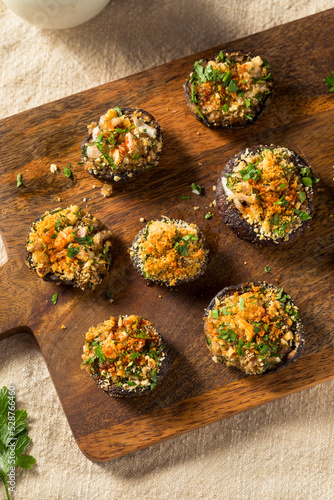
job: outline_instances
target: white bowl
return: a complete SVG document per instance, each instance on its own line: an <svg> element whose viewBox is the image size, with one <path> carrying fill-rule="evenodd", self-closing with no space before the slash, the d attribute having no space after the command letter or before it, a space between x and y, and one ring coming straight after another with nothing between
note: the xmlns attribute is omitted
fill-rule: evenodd
<svg viewBox="0 0 334 500"><path fill-rule="evenodd" d="M108 4L109 0L3 0L7 7L24 20L42 28L55 29L65 29L77 26L93 18Z"/></svg>

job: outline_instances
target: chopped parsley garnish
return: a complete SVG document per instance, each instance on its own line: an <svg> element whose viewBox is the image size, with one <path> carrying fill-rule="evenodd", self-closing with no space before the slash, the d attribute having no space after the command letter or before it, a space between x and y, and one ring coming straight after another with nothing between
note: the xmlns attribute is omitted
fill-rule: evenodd
<svg viewBox="0 0 334 500"><path fill-rule="evenodd" d="M306 199L306 195L305 192L301 191L300 190L298 194L300 202L303 204Z"/></svg>
<svg viewBox="0 0 334 500"><path fill-rule="evenodd" d="M250 106L250 101L247 97L245 100L245 104L246 108L249 108Z"/></svg>
<svg viewBox="0 0 334 500"><path fill-rule="evenodd" d="M118 167L112 158L104 151L104 147L102 142L103 136L101 133L93 143L97 148L105 159L106 159L108 163L112 168L116 170ZM115 133L117 130L118 129L115 129Z"/></svg>
<svg viewBox="0 0 334 500"><path fill-rule="evenodd" d="M72 174L71 170L69 169L71 168L65 167L64 166L63 172L64 170L64 175L68 178L70 178Z"/></svg>
<svg viewBox="0 0 334 500"><path fill-rule="evenodd" d="M212 318L217 319L219 319L219 310L215 309L213 309L212 311L211 309L211 314Z"/></svg>
<svg viewBox="0 0 334 500"><path fill-rule="evenodd" d="M327 76L324 80L324 81L329 88L330 92L334 92L334 70L331 75Z"/></svg>
<svg viewBox="0 0 334 500"><path fill-rule="evenodd" d="M67 256L71 258L73 258L79 253L80 249L77 247L70 246L73 244L70 244L67 249Z"/></svg>
<svg viewBox="0 0 334 500"><path fill-rule="evenodd" d="M293 208L293 210L301 219L301 220L305 221L311 219L311 216L305 212L301 210L296 210L298 209Z"/></svg>
<svg viewBox="0 0 334 500"><path fill-rule="evenodd" d="M17 187L19 187L23 184L22 179L22 174L18 174L17 177Z"/></svg>
<svg viewBox="0 0 334 500"><path fill-rule="evenodd" d="M256 168L259 163L263 160L262 156L259 161L254 164L250 163L249 162L246 168L246 169L239 170L239 172L238 172L241 176L243 180L247 181L252 178L255 182L259 178L262 182L262 177L263 169Z"/></svg>
<svg viewBox="0 0 334 500"><path fill-rule="evenodd" d="M240 310L241 308L244 312L245 308L245 304L244 300L240 295L239 300L239 304Z"/></svg>
<svg viewBox="0 0 334 500"><path fill-rule="evenodd" d="M206 340L208 345L211 345L212 344L211 339L207 337Z"/></svg>
<svg viewBox="0 0 334 500"><path fill-rule="evenodd" d="M76 237L74 238L77 243L81 245L85 245L92 246L94 243L93 238L89 235L85 235L87 236L80 237Z"/></svg>
<svg viewBox="0 0 334 500"><path fill-rule="evenodd" d="M198 240L198 237L193 234L189 234L182 237L178 237L174 246L174 248L180 255L184 256L188 256L188 242L190 241L194 242Z"/></svg>
<svg viewBox="0 0 334 500"><path fill-rule="evenodd" d="M183 200L188 199L190 199L190 196L188 195L182 195L182 197L181 197Z"/></svg>
<svg viewBox="0 0 334 500"><path fill-rule="evenodd" d="M284 195L277 201L272 203L275 205L281 205L285 207L286 208L289 202L286 200Z"/></svg>
<svg viewBox="0 0 334 500"><path fill-rule="evenodd" d="M132 160L134 161L138 159L139 159L140 155L140 153L138 153L132 156Z"/></svg>
<svg viewBox="0 0 334 500"><path fill-rule="evenodd" d="M222 107L222 111L226 113L227 111L228 113L229 107L228 103L225 103Z"/></svg>
<svg viewBox="0 0 334 500"><path fill-rule="evenodd" d="M265 266L264 268L265 272L270 273L271 269L269 266Z"/></svg>
<svg viewBox="0 0 334 500"><path fill-rule="evenodd" d="M200 195L203 189L203 187L194 183L192 183L191 186L192 192L195 194Z"/></svg>
<svg viewBox="0 0 334 500"><path fill-rule="evenodd" d="M197 106L195 106L196 109L200 117L204 120L204 116L202 114L199 110Z"/></svg>
<svg viewBox="0 0 334 500"><path fill-rule="evenodd" d="M94 351L96 356L97 356L102 363L104 363L106 362L106 358L104 354L100 345L96 347L95 347Z"/></svg>
<svg viewBox="0 0 334 500"><path fill-rule="evenodd" d="M253 121L253 117L251 115L247 114L245 114L245 116L249 121Z"/></svg>
<svg viewBox="0 0 334 500"><path fill-rule="evenodd" d="M237 92L239 89L239 88L235 80L231 79L227 88L227 90L231 93Z"/></svg>
<svg viewBox="0 0 334 500"><path fill-rule="evenodd" d="M54 293L51 299L52 302L55 306L57 303L59 293L55 293L55 295Z"/></svg>
<svg viewBox="0 0 334 500"><path fill-rule="evenodd" d="M153 371L152 369L151 375L151 379L152 381L150 387L151 392L156 387L157 383L157 378L158 378L157 374L157 370L155 368Z"/></svg>
<svg viewBox="0 0 334 500"><path fill-rule="evenodd" d="M123 113L122 113L121 109L117 106L113 108L115 109L114 110L117 112L118 116L122 116Z"/></svg>
<svg viewBox="0 0 334 500"><path fill-rule="evenodd" d="M213 217L211 216L213 216L211 212L209 212L205 214L205 219L209 219Z"/></svg>
<svg viewBox="0 0 334 500"><path fill-rule="evenodd" d="M282 189L286 187L288 185L285 183L283 183L279 185L278 188L278 189Z"/></svg>

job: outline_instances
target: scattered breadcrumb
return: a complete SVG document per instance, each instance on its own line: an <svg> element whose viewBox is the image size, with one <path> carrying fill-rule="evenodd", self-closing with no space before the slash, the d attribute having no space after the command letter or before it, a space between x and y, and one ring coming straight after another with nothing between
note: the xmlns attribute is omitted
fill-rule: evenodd
<svg viewBox="0 0 334 500"><path fill-rule="evenodd" d="M199 210L199 208L201 207L197 206L192 207L195 209L193 210Z"/></svg>
<svg viewBox="0 0 334 500"><path fill-rule="evenodd" d="M105 183L101 189L101 194L105 197L107 198L111 196L113 191L112 188L113 187L109 184Z"/></svg>
<svg viewBox="0 0 334 500"><path fill-rule="evenodd" d="M61 202L61 198L57 198L57 201Z"/></svg>
<svg viewBox="0 0 334 500"><path fill-rule="evenodd" d="M87 198L83 198L82 201L85 202L87 201Z"/></svg>
<svg viewBox="0 0 334 500"><path fill-rule="evenodd" d="M198 163L199 166L203 166L203 163L199 162Z"/></svg>
<svg viewBox="0 0 334 500"><path fill-rule="evenodd" d="M172 110L172 113L176 113L176 110Z"/></svg>
<svg viewBox="0 0 334 500"><path fill-rule="evenodd" d="M200 135L200 132L198 130L197 135Z"/></svg>
<svg viewBox="0 0 334 500"><path fill-rule="evenodd" d="M213 185L212 188L213 191L216 191L216 185Z"/></svg>
<svg viewBox="0 0 334 500"><path fill-rule="evenodd" d="M96 188L96 185L93 185L92 188Z"/></svg>
<svg viewBox="0 0 334 500"><path fill-rule="evenodd" d="M246 262L245 260L244 265L247 265L247 261Z"/></svg>
<svg viewBox="0 0 334 500"><path fill-rule="evenodd" d="M216 202L215 198L212 202L212 206L215 207L216 207Z"/></svg>
<svg viewBox="0 0 334 500"><path fill-rule="evenodd" d="M144 221L145 223L145 219L142 217L138 220L143 223Z"/></svg>
<svg viewBox="0 0 334 500"><path fill-rule="evenodd" d="M57 165L55 164L51 164L50 166L50 170L53 174L54 173L57 171Z"/></svg>
<svg viewBox="0 0 334 500"><path fill-rule="evenodd" d="M162 298L162 295L159 295L159 298Z"/></svg>
<svg viewBox="0 0 334 500"><path fill-rule="evenodd" d="M166 111L169 111L169 108L166 108Z"/></svg>
<svg viewBox="0 0 334 500"><path fill-rule="evenodd" d="M64 330L68 328L64 325L61 325L61 329Z"/></svg>

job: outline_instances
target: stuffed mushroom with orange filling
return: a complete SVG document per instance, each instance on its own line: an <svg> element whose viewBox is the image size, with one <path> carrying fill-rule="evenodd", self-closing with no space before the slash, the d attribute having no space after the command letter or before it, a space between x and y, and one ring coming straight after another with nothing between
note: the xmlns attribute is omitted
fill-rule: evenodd
<svg viewBox="0 0 334 500"><path fill-rule="evenodd" d="M226 50L221 51L209 60L204 59L195 62L193 70L186 82L184 87L185 95L188 106L196 118L203 124L209 127L221 127L227 129L236 129L246 127L256 122L268 105L271 99L273 91L273 81L268 62L264 58L240 51Z"/></svg>
<svg viewBox="0 0 334 500"><path fill-rule="evenodd" d="M283 290L273 285L262 282L226 287L211 301L205 313L204 320L204 332L213 361L222 363L229 367L235 367L250 375L256 375L276 371L297 360L301 353L304 342L304 334L298 311L292 300Z"/></svg>
<svg viewBox="0 0 334 500"><path fill-rule="evenodd" d="M97 219L75 205L65 208L59 208L46 212L32 224L26 241L27 265L46 281L52 281L58 284L62 283L84 289L88 288L93 289L99 284L110 269L111 261L111 255L112 235L109 229Z"/></svg>
<svg viewBox="0 0 334 500"><path fill-rule="evenodd" d="M99 123L93 122L88 127L89 136L82 143L82 162L87 172L102 181L113 182L125 181L136 176L140 173L157 165L159 160L163 144L163 140L161 128L150 113L141 109L116 107L110 109L100 117Z"/></svg>
<svg viewBox="0 0 334 500"><path fill-rule="evenodd" d="M148 223L144 229L139 232L134 241L130 250L130 257L136 269L142 276L148 280L162 285L173 286L192 281L198 278L205 270L208 258L208 251L206 248L204 238L197 225L180 220L172 219L165 217L160 220L153 220Z"/></svg>
<svg viewBox="0 0 334 500"><path fill-rule="evenodd" d="M146 394L153 390L166 374L169 367L169 362L166 345L152 323L140 316L130 315L116 318L112 317L95 327L91 327L86 334L86 340L83 348L82 365L93 378L99 387L111 396L128 397Z"/></svg>
<svg viewBox="0 0 334 500"><path fill-rule="evenodd" d="M285 147L270 145L272 146L262 146L249 147L232 158L223 169L217 183L216 196L217 207L225 223L241 238L263 246L274 245L288 243L294 240L304 232L310 224L314 209L314 199L316 179L311 169L299 155Z"/></svg>

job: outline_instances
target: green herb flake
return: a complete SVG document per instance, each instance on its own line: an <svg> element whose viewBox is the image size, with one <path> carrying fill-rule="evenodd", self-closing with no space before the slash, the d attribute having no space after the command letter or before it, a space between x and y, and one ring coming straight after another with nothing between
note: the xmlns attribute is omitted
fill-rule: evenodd
<svg viewBox="0 0 334 500"><path fill-rule="evenodd" d="M22 179L22 174L18 174L17 177L17 187L19 187L23 184Z"/></svg>
<svg viewBox="0 0 334 500"><path fill-rule="evenodd" d="M122 113L121 109L117 106L113 108L115 109L114 110L117 112L118 116L122 116L123 113Z"/></svg>
<svg viewBox="0 0 334 500"><path fill-rule="evenodd" d="M199 115L202 119L203 120L205 120L204 116L202 114L196 105L195 108L197 111Z"/></svg>
<svg viewBox="0 0 334 500"><path fill-rule="evenodd" d="M4 386L0 391L0 478L4 484L7 500L10 500L8 480L8 475L13 468L19 466L25 469L30 469L36 460L31 456L23 453L31 441L27 429L27 414L26 410L15 410L16 402L14 393ZM14 420L9 420L10 416Z"/></svg>
<svg viewBox="0 0 334 500"><path fill-rule="evenodd" d="M230 93L234 93L238 91L239 89L239 88L235 80L231 79L233 80L230 80L229 84L227 88L227 89Z"/></svg>
<svg viewBox="0 0 334 500"><path fill-rule="evenodd" d="M249 108L251 104L249 99L247 97L245 100L245 104L246 108Z"/></svg>
<svg viewBox="0 0 334 500"><path fill-rule="evenodd" d="M54 305L58 304L57 303L59 293L55 293L55 295L54 293L51 300Z"/></svg>
<svg viewBox="0 0 334 500"><path fill-rule="evenodd" d="M279 185L278 188L278 189L282 189L286 187L288 185L285 183L283 183Z"/></svg>
<svg viewBox="0 0 334 500"><path fill-rule="evenodd" d="M63 171L65 176L68 178L70 178L72 174L72 173L70 169L71 168L65 167L64 167Z"/></svg>
<svg viewBox="0 0 334 500"><path fill-rule="evenodd" d="M226 113L229 111L229 107L228 103L225 103L222 107L222 111Z"/></svg>
<svg viewBox="0 0 334 500"><path fill-rule="evenodd" d="M271 269L269 266L265 266L264 268L265 272L270 273Z"/></svg>
<svg viewBox="0 0 334 500"><path fill-rule="evenodd" d="M156 387L157 383L157 378L158 378L157 374L157 370L155 369L153 370L152 370L151 374L151 378L152 382L150 386L150 390L152 391Z"/></svg>
<svg viewBox="0 0 334 500"><path fill-rule="evenodd" d="M106 362L106 358L104 354L100 345L94 349L95 354L99 359L102 363L104 363Z"/></svg>
<svg viewBox="0 0 334 500"><path fill-rule="evenodd" d="M79 253L80 249L76 247L70 246L67 249L67 256L71 258L73 258Z"/></svg>
<svg viewBox="0 0 334 500"><path fill-rule="evenodd" d="M239 297L239 304L240 310L241 308L244 312L245 308L245 303L243 298L241 297Z"/></svg>
<svg viewBox="0 0 334 500"><path fill-rule="evenodd" d="M324 81L329 88L330 92L334 92L334 70L331 75L327 76L324 80Z"/></svg>
<svg viewBox="0 0 334 500"><path fill-rule="evenodd" d="M293 211L299 216L301 220L305 221L311 219L311 216L305 212L301 210L296 210L298 209L293 208Z"/></svg>
<svg viewBox="0 0 334 500"><path fill-rule="evenodd" d="M206 340L208 345L211 346L212 344L211 339L207 337Z"/></svg>
<svg viewBox="0 0 334 500"><path fill-rule="evenodd" d="M302 182L305 186L312 187L313 182L312 179L313 178L307 177L303 177L302 180Z"/></svg>
<svg viewBox="0 0 334 500"><path fill-rule="evenodd" d="M212 218L213 214L210 212L209 212L205 214L205 219L209 219Z"/></svg>
<svg viewBox="0 0 334 500"><path fill-rule="evenodd" d="M264 325L264 329L267 333L269 330L269 325L267 324Z"/></svg>
<svg viewBox="0 0 334 500"><path fill-rule="evenodd" d="M214 309L212 310L211 311L211 317L215 319L219 319L219 311L218 309Z"/></svg>
<svg viewBox="0 0 334 500"><path fill-rule="evenodd" d="M245 114L245 116L249 121L253 121L253 117L251 115L247 114Z"/></svg>
<svg viewBox="0 0 334 500"><path fill-rule="evenodd" d="M195 194L200 195L203 189L203 187L193 182L191 185L192 192Z"/></svg>
<svg viewBox="0 0 334 500"><path fill-rule="evenodd" d="M188 195L182 195L181 199L182 197L182 200L189 199L190 199L190 196Z"/></svg>
<svg viewBox="0 0 334 500"><path fill-rule="evenodd" d="M305 192L301 191L300 190L298 194L300 202L303 204L306 199L306 195Z"/></svg>

